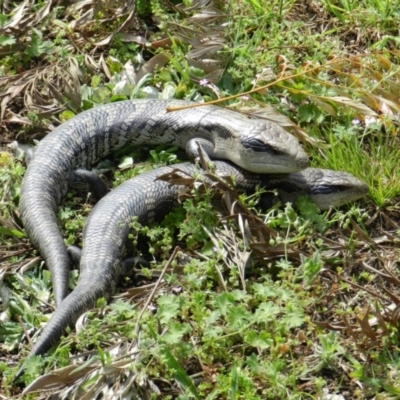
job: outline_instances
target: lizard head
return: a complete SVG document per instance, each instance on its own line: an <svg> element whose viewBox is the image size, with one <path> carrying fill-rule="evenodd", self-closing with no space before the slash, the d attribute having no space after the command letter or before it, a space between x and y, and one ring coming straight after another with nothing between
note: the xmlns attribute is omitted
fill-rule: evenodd
<svg viewBox="0 0 400 400"><path fill-rule="evenodd" d="M241 132L240 139L240 146L234 149L230 149L231 154L235 153L231 160L246 170L257 173L289 173L299 171L308 167L309 163L309 157L303 149L297 139L278 125L268 121L259 120L257 121L253 120L247 132Z"/></svg>
<svg viewBox="0 0 400 400"><path fill-rule="evenodd" d="M317 206L321 210L326 210L332 207L338 207L346 203L354 201L364 196L368 193L368 186L362 181L351 174L343 171L335 171L326 169L312 168L308 168L304 170L294 173L284 175L280 174L262 176L263 183L266 187L277 189L280 198L284 203L289 202L294 203L301 196L308 196ZM265 205L269 204L270 200L268 196L264 196Z"/></svg>
<svg viewBox="0 0 400 400"><path fill-rule="evenodd" d="M309 195L321 210L325 210L331 206L338 207L344 204L358 199L364 196L368 193L368 187L365 183L349 173L342 171L336 171L325 169L311 168L289 176L298 183L299 187L304 190L304 194Z"/></svg>

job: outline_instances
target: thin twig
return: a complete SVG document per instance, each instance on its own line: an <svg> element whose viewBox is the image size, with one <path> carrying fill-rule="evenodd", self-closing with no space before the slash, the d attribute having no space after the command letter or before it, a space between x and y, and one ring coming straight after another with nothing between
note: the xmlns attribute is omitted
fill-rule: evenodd
<svg viewBox="0 0 400 400"><path fill-rule="evenodd" d="M156 291L161 283L162 280L168 268L169 268L176 257L179 250L179 246L176 246L173 252L168 261L164 267L161 273L146 302L142 308L137 320L135 327L135 332L136 336L138 335L139 331L139 324L142 317L145 311L148 307L154 296ZM132 341L130 348L132 347L133 343Z"/></svg>

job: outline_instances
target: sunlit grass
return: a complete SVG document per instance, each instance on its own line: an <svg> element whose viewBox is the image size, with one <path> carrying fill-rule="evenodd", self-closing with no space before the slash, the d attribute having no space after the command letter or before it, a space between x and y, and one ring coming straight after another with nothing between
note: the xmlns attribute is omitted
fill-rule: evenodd
<svg viewBox="0 0 400 400"><path fill-rule="evenodd" d="M115 87L130 70L125 64L130 59L135 70L141 68L139 60L163 52L169 61L149 72L141 82L157 93L170 86L173 97L208 100L245 92L266 83L271 85L252 95L256 105L268 104L293 122L285 127L300 128L316 141L307 148L316 166L349 172L368 183L370 196L349 208L320 213L305 202L274 208L261 218L259 227L268 225L280 240L263 242L261 233L250 251L241 235L255 220L254 214L249 221L223 220L212 212L209 198L186 203L159 226L143 228L154 268L138 270L139 282L153 284L177 240L183 253L191 256L185 265L175 264L152 299L152 309L142 306L147 295L140 287L131 289L135 282L126 280L128 291L110 306L102 299L96 306L102 310L88 315L86 325L76 334L73 328L50 355L32 363L26 384L41 373L44 364L49 372L69 364L71 354L90 364L101 358L103 365L92 379L95 386L109 372L116 380L116 391L135 375L141 382L159 384L165 398L294 399L316 399L347 392L350 399L397 396L398 338L396 321L379 320L378 326L368 324L376 309L393 301L375 282L396 292L395 278L386 286L380 275L385 259L398 260L397 236L381 235L386 226L377 224L371 229L363 224L378 210L384 214L400 192L399 166L400 147L397 135L397 116L400 111L399 57L393 45L398 43L399 6L395 0L316 0L312 2L252 0L232 1L223 8L215 25L202 23L214 19L202 9L179 11L174 5L165 13L163 2L137 3L139 14L148 16L155 8L162 22L154 37L150 30L145 39L150 43L166 37L172 39L172 46L156 50L124 41L128 36L121 30L109 44L95 49L90 44L103 40L109 33L100 23L108 4L97 15L89 30L87 26L57 28L65 54L59 50L61 64L67 55L76 60L86 84L76 88L91 105L109 101ZM14 388L10 380L30 348L25 339L20 343L25 328L30 334L46 320L48 311L42 303L52 303L49 271L38 268L34 273L10 274L37 255L27 249L9 258L11 238L25 247L28 240L19 237L18 195L23 170L18 162L14 168L0 172L3 234L4 284L16 299L6 311L9 322L0 325L6 362L0 363L6 395L20 396L20 390ZM79 242L87 210L74 194L58 215L67 243ZM48 60L40 52L31 60L28 52L18 52L0 62L7 82L9 68L30 75L30 61L45 65ZM14 89L15 97L1 103L13 111L6 118L16 119L10 130L23 121L17 114L27 115L35 126L43 121L39 113L19 111L24 101ZM257 257L255 249L267 251L276 244L290 243L293 259L282 253L276 257ZM200 67L217 56L221 76L201 84L206 73ZM129 366L128 375L121 375L120 357L128 347L139 356ZM87 48L94 60L104 56L111 76L85 64ZM70 393L91 385L61 373L49 379L67 379ZM143 165L114 175L113 182L119 184L139 172ZM46 20L36 26L48 41L58 36ZM152 161L163 164L175 161L172 154L152 152ZM387 236L387 247L370 246L375 237ZM141 96L142 85L129 82L132 97ZM204 54L206 61L189 59L188 50ZM108 95L93 102L93 93L106 87ZM195 25L187 18L196 13L202 14ZM6 35L22 35L24 30L15 28ZM132 344L139 326L141 334L136 347ZM117 352L109 351L110 342L120 346ZM64 18L69 7L58 10L60 19ZM224 44L213 54L213 39L219 44ZM18 36L20 43L29 43L30 37ZM29 104L46 104L26 96ZM11 16L0 13L0 25ZM231 235L223 240L222 232L229 228ZM27 90L31 95L48 92L41 90ZM122 16L112 23L121 27ZM254 258L240 258L252 251ZM175 30L180 23L189 29ZM391 272L397 276L396 262ZM142 321L136 318L143 309Z"/></svg>
<svg viewBox="0 0 400 400"><path fill-rule="evenodd" d="M314 159L315 163L326 168L346 171L351 173L366 182L369 188L369 198L379 207L383 207L391 204L395 197L400 194L399 166L400 154L400 147L398 138L388 133L382 133L382 126L375 126L375 129L371 128L361 135L349 129L348 133L339 136L338 132L332 132L328 134L327 139L329 147L316 153Z"/></svg>

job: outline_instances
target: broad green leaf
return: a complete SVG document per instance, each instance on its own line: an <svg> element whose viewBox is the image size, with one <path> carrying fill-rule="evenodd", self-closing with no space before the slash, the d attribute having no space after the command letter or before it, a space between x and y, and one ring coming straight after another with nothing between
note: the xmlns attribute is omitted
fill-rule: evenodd
<svg viewBox="0 0 400 400"><path fill-rule="evenodd" d="M178 382L181 387L186 390L189 390L192 395L197 399L200 400L201 398L198 393L192 381L185 371L167 348L166 346L161 349L161 353L165 362L170 370L174 371L173 374L174 379Z"/></svg>
<svg viewBox="0 0 400 400"><path fill-rule="evenodd" d="M13 36L9 35L0 35L0 46L8 46L12 45L16 43L16 39Z"/></svg>
<svg viewBox="0 0 400 400"><path fill-rule="evenodd" d="M26 237L26 235L21 231L15 229L3 227L0 226L0 234L2 235L15 237L19 238Z"/></svg>

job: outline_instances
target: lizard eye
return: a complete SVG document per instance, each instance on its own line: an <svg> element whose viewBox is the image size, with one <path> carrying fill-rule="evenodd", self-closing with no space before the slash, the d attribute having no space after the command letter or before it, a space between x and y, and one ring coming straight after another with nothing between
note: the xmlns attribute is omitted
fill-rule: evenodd
<svg viewBox="0 0 400 400"><path fill-rule="evenodd" d="M349 187L345 185L340 185L328 184L326 185L321 185L313 186L312 189L312 194L322 194L326 195L332 193L343 192L349 189Z"/></svg>
<svg viewBox="0 0 400 400"><path fill-rule="evenodd" d="M275 148L254 137L246 137L242 139L242 144L245 148L249 148L256 152L263 152L276 155L281 155L282 153Z"/></svg>

